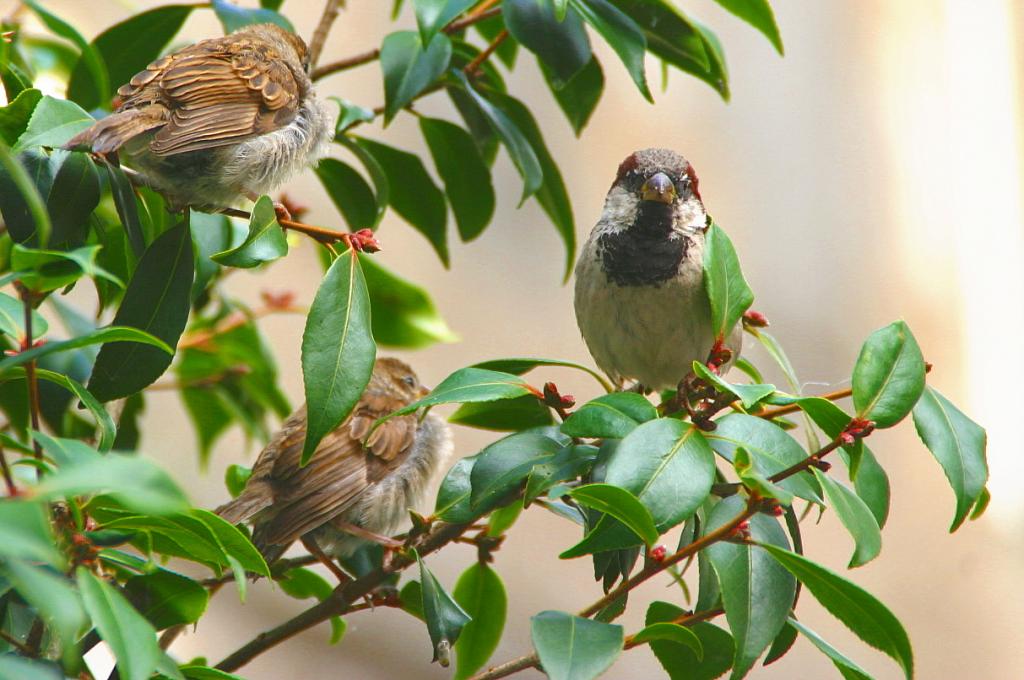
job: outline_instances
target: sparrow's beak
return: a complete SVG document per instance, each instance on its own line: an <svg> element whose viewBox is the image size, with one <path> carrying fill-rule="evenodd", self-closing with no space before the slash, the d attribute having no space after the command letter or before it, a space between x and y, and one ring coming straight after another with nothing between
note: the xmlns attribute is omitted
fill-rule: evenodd
<svg viewBox="0 0 1024 680"><path fill-rule="evenodd" d="M418 397L422 399L427 396L431 392L431 388L421 385L419 391Z"/></svg>
<svg viewBox="0 0 1024 680"><path fill-rule="evenodd" d="M641 198L645 201L653 201L667 204L671 204L676 197L676 192L674 184L668 176L664 173L658 172L648 179L641 187Z"/></svg>

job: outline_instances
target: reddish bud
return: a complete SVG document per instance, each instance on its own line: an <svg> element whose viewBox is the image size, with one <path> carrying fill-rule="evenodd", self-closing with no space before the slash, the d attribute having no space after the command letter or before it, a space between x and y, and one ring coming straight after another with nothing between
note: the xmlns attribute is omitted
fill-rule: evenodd
<svg viewBox="0 0 1024 680"><path fill-rule="evenodd" d="M15 31L6 31L4 32L0 32L0 40L6 43L11 43L15 35Z"/></svg>
<svg viewBox="0 0 1024 680"><path fill-rule="evenodd" d="M666 546L662 545L658 545L649 550L649 555L652 560L659 563L663 561L667 555L667 550Z"/></svg>
<svg viewBox="0 0 1024 680"><path fill-rule="evenodd" d="M47 343L47 340L43 339L38 339L40 340L36 340L31 347L36 348L41 347Z"/></svg>
<svg viewBox="0 0 1024 680"><path fill-rule="evenodd" d="M856 440L855 435L848 431L845 431L840 434L840 440L843 445L852 445Z"/></svg>
<svg viewBox="0 0 1024 680"><path fill-rule="evenodd" d="M575 405L576 401L573 395L560 395L560 403L563 408L571 408Z"/></svg>
<svg viewBox="0 0 1024 680"><path fill-rule="evenodd" d="M373 253L381 251L381 245L371 229L365 228L349 235L349 245L355 250L360 252Z"/></svg>
<svg viewBox="0 0 1024 680"><path fill-rule="evenodd" d="M815 460L814 466L819 470L826 473L830 471L832 466L829 462L822 460Z"/></svg>
<svg viewBox="0 0 1024 680"><path fill-rule="evenodd" d="M90 540L80 533L74 533L71 538L72 542L75 546L85 546L90 545Z"/></svg>
<svg viewBox="0 0 1024 680"><path fill-rule="evenodd" d="M552 400L556 400L560 397L557 386L555 383L548 381L543 386L543 392L545 399Z"/></svg>
<svg viewBox="0 0 1024 680"><path fill-rule="evenodd" d="M307 206L297 202L285 193L282 193L279 198L278 204L284 208L294 221L301 221L302 217L310 210Z"/></svg>
<svg viewBox="0 0 1024 680"><path fill-rule="evenodd" d="M760 312L753 310L749 310L743 314L743 323L747 326L756 328L760 328L769 326L769 323L766 317Z"/></svg>
<svg viewBox="0 0 1024 680"><path fill-rule="evenodd" d="M4 350L4 355L7 356L15 356L19 354L20 350L12 349L6 349L8 350Z"/></svg>
<svg viewBox="0 0 1024 680"><path fill-rule="evenodd" d="M287 309L293 305L296 295L293 291L275 291L263 290L260 294L265 305L270 309L279 310Z"/></svg>

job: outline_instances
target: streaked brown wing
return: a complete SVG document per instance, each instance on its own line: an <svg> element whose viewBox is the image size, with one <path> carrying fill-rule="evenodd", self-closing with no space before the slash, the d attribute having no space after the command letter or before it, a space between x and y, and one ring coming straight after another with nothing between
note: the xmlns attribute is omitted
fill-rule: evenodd
<svg viewBox="0 0 1024 680"><path fill-rule="evenodd" d="M296 416L301 415L304 425L305 410L290 419L276 445L277 455L273 457L273 470L269 471L275 493L275 515L265 529L267 542L277 544L289 543L347 510L367 487L401 464L413 443L417 425L416 415L393 418L381 425L370 438L375 441L368 450L360 443L368 429L367 422L372 424L381 413L372 413L365 401L357 405L357 410L346 422L324 437L307 467L298 467L306 428L296 426ZM254 475L260 471L261 459L254 470Z"/></svg>

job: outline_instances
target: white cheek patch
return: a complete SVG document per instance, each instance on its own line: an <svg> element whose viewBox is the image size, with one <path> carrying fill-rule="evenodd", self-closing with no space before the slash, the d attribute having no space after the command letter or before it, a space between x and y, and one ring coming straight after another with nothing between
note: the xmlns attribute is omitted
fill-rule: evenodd
<svg viewBox="0 0 1024 680"><path fill-rule="evenodd" d="M615 186L607 194L602 217L596 229L602 232L617 232L622 231L630 226L637 211L639 200L634 194L621 187Z"/></svg>

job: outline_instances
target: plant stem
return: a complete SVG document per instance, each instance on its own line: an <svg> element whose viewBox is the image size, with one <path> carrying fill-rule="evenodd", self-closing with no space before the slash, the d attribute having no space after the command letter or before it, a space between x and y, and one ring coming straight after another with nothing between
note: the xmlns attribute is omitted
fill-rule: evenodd
<svg viewBox="0 0 1024 680"><path fill-rule="evenodd" d="M349 244L350 235L346 232L339 231L295 221L293 220L278 219L278 223L285 228L309 235L321 243L329 243L342 242ZM218 212L228 215L245 219L251 219L251 212L234 208L223 208Z"/></svg>
<svg viewBox="0 0 1024 680"><path fill-rule="evenodd" d="M221 320L213 329L198 331L184 335L177 345L178 350L199 347L205 344L215 337L229 332L244 325L250 321L256 320L277 313L305 313L309 310L302 307L292 306L283 307L267 306L253 311L247 314L241 311L237 311Z"/></svg>
<svg viewBox="0 0 1024 680"><path fill-rule="evenodd" d="M34 431L40 431L40 405L38 379L36 373L36 360L25 363L25 370L28 389L31 425ZM25 334L20 347L23 351L31 348L34 344L32 315L33 309L33 294L23 285L17 283L16 288L23 305ZM39 443L33 437L32 443L36 461L41 464L36 467L37 481L42 475L42 468L43 452Z"/></svg>
<svg viewBox="0 0 1024 680"><path fill-rule="evenodd" d="M320 20L310 42L309 49L309 62L311 66L315 66L319 59L329 33L331 27L337 17L339 10L344 4L343 0L327 0Z"/></svg>
<svg viewBox="0 0 1024 680"><path fill-rule="evenodd" d="M723 608L715 609L685 614L676 618L669 622L681 626L687 626L714 618L725 613ZM624 649L630 649L636 646L647 643L648 641L635 642L636 634L625 637Z"/></svg>
<svg viewBox="0 0 1024 680"><path fill-rule="evenodd" d="M765 419L770 419L799 411L800 407L798 403L794 403L774 408L768 408L752 414ZM836 401L851 396L853 391L850 387L821 395L807 395L831 401Z"/></svg>
<svg viewBox="0 0 1024 680"><path fill-rule="evenodd" d="M507 29L503 29L495 37L484 50L479 53L464 69L465 73L470 76L476 73L480 67L496 50L509 36Z"/></svg>
<svg viewBox="0 0 1024 680"><path fill-rule="evenodd" d="M18 491L16 487L8 464L6 458L5 452L1 444L0 447L0 467L7 489L9 498L17 495Z"/></svg>
<svg viewBox="0 0 1024 680"><path fill-rule="evenodd" d="M15 648L22 654L28 656L34 655L33 650L27 645L5 631L0 630L0 639L1 639Z"/></svg>

